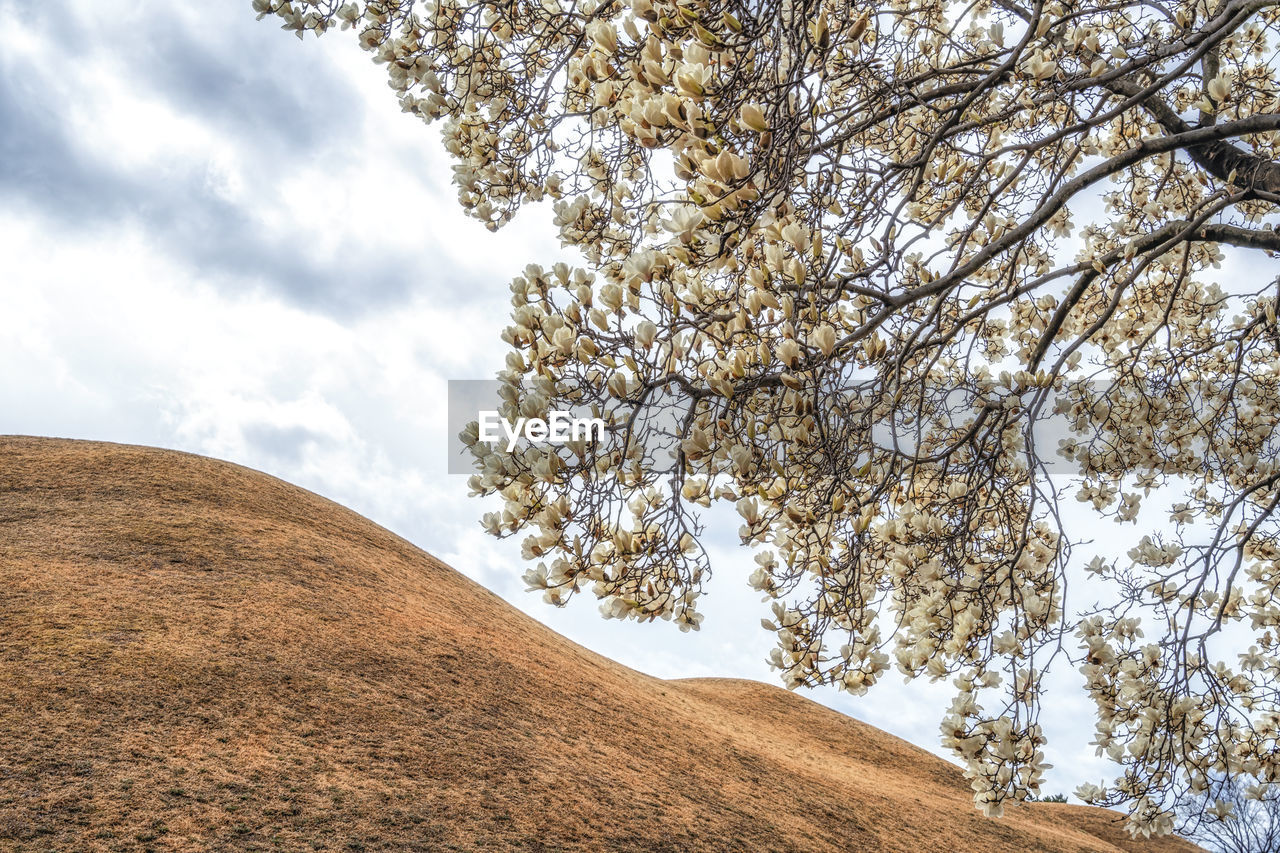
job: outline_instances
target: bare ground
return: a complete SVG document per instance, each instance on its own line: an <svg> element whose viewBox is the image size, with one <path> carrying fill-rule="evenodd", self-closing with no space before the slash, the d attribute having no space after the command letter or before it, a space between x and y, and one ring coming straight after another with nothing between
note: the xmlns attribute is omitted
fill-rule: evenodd
<svg viewBox="0 0 1280 853"><path fill-rule="evenodd" d="M1177 839L1130 842L1113 812L1044 803L1012 808L1003 820L987 820L975 811L959 769L912 745L774 686L734 680L663 681L637 673L562 638L407 542L330 501L247 468L177 452L98 443L0 437L0 850L789 851L1073 851L1186 851L1197 849Z"/></svg>

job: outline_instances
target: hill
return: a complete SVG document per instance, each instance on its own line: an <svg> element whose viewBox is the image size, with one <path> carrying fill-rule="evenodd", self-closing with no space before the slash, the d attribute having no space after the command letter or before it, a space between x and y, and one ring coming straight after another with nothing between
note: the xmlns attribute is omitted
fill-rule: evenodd
<svg viewBox="0 0 1280 853"><path fill-rule="evenodd" d="M0 437L0 823L0 850L807 851L1180 851L1197 849L1177 839L1132 843L1109 811L1050 804L1021 805L996 822L975 813L959 769L907 743L777 687L733 680L665 681L645 676L571 643L404 540L330 501L250 469L183 453L96 443Z"/></svg>

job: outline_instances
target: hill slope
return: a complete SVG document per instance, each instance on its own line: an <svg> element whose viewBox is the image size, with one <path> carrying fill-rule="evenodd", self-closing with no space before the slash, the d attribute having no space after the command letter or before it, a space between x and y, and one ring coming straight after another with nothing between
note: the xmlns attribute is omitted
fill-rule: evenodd
<svg viewBox="0 0 1280 853"><path fill-rule="evenodd" d="M1024 805L997 822L976 814L959 770L904 742L777 687L731 680L664 681L647 677L572 644L405 541L340 506L258 472L201 457L137 447L28 438L0 438L0 815L0 848L22 850L314 850L1171 851L1195 849L1181 841L1130 843L1109 812L1072 806Z"/></svg>

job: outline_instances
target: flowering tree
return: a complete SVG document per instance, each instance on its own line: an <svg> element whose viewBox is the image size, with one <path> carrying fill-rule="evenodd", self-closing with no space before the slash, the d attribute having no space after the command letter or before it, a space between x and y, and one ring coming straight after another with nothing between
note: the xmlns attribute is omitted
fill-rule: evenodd
<svg viewBox="0 0 1280 853"><path fill-rule="evenodd" d="M504 449L466 435L479 469L472 487L506 502L484 522L495 535L523 534L530 583L556 605L589 588L608 617L699 624L696 602L710 571L695 512L716 500L736 503L743 541L759 550L750 583L772 601L773 663L788 686L831 684L862 694L893 665L910 677L951 678L959 691L942 724L942 739L964 761L980 807L999 815L1004 799L1036 795L1044 767L1039 713L1043 669L1057 653L1078 663L1097 708L1097 748L1124 766L1115 782L1080 789L1090 802L1128 807L1134 832L1164 832L1217 773L1280 774L1277 429L1280 384L1275 281L1212 281L1227 248L1263 259L1280 248L1274 224L1280 186L1275 0L919 0L771 0L367 0L254 0L300 36L348 27L385 68L405 110L442 125L463 208L496 229L524 203L551 200L562 241L580 251L581 268L529 266L514 282L503 390L506 414L538 417L562 408L590 409L610 423L609 441ZM1110 597L1085 611L1065 606L1071 543L1057 507L1065 487L1049 468L1071 472L1070 492L1104 518L1135 523L1149 494L1178 496L1168 521L1134 535L1128 561L1089 563ZM1065 425L1060 447L1034 428L1055 418Z"/></svg>

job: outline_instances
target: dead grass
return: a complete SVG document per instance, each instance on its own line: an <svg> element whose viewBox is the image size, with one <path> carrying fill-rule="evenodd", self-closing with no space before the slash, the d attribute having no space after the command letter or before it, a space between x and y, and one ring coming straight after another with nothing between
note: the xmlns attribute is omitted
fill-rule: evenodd
<svg viewBox="0 0 1280 853"><path fill-rule="evenodd" d="M1122 834L1113 813L1073 806L1024 805L999 822L977 815L958 769L896 738L775 687L738 680L654 680L574 645L396 536L329 501L249 469L186 454L118 445L11 437L0 444L0 850L663 851L1171 851L1196 849L1176 839L1138 845Z"/></svg>

